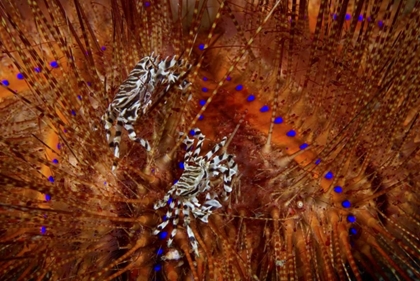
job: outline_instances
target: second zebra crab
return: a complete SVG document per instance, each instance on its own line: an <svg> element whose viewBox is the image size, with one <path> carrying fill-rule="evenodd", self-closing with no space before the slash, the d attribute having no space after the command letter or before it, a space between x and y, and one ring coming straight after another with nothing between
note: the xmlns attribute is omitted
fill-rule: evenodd
<svg viewBox="0 0 420 281"><path fill-rule="evenodd" d="M187 231L188 238L195 254L199 257L197 240L190 226L191 219L191 215L205 223L208 223L208 217L216 209L222 207L214 191L217 180L223 177L223 198L225 202L228 198L232 190L232 179L238 173L237 166L233 155L223 152L227 141L227 137L225 137L203 156L199 156L205 137L198 128L192 130L194 140L187 137L183 142L186 146L186 152L184 158L184 170L179 180L171 187L162 200L158 201L154 206L155 210L162 208L168 204L168 210L164 218L163 222L158 225L153 234L158 235L168 224L171 219L173 224L173 229L167 242L168 247L170 247L177 232L177 226L179 222L179 216L182 211L184 226ZM205 193L203 203L201 203L197 197ZM195 140L197 144L194 146Z"/></svg>

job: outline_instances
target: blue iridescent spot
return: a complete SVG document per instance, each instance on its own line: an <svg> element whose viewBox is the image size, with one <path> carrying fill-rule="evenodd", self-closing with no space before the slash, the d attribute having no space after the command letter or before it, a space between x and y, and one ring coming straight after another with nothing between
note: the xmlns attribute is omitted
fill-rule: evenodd
<svg viewBox="0 0 420 281"><path fill-rule="evenodd" d="M347 20L347 21L351 19L351 15L347 13L345 16L345 20Z"/></svg>
<svg viewBox="0 0 420 281"><path fill-rule="evenodd" d="M57 149L61 149L61 144L59 142L57 145Z"/></svg>
<svg viewBox="0 0 420 281"><path fill-rule="evenodd" d="M200 106L204 106L206 104L206 100L200 100L199 102Z"/></svg>
<svg viewBox="0 0 420 281"><path fill-rule="evenodd" d="M289 137L295 137L296 135L296 131L292 130L289 131L285 134Z"/></svg>
<svg viewBox="0 0 420 281"><path fill-rule="evenodd" d="M163 267L159 264L155 264L157 265L154 265L153 269L154 267L154 271L160 271L162 268Z"/></svg>
<svg viewBox="0 0 420 281"><path fill-rule="evenodd" d="M60 162L56 159L54 159L53 158L52 163L57 164Z"/></svg>
<svg viewBox="0 0 420 281"><path fill-rule="evenodd" d="M107 183L108 182L104 181L104 185L107 185Z"/></svg>
<svg viewBox="0 0 420 281"><path fill-rule="evenodd" d="M10 85L9 81L5 79L6 80L2 80L1 83L5 86L9 86Z"/></svg>
<svg viewBox="0 0 420 281"><path fill-rule="evenodd" d="M378 27L382 28L384 24L382 20L379 20L378 23Z"/></svg>
<svg viewBox="0 0 420 281"><path fill-rule="evenodd" d="M173 184L175 184L179 181L177 179L173 181ZM170 200L171 200L171 199L170 198ZM168 202L169 202L169 201L168 200Z"/></svg>
<svg viewBox="0 0 420 281"><path fill-rule="evenodd" d="M304 144L300 145L300 149L302 150L306 149L309 145L306 143L302 143Z"/></svg>
<svg viewBox="0 0 420 281"><path fill-rule="evenodd" d="M49 194L45 194L45 201L50 201L51 200L51 196Z"/></svg>
<svg viewBox="0 0 420 281"><path fill-rule="evenodd" d="M168 202L168 205L172 203L173 201L173 199L171 197L169 198L167 204Z"/></svg>
<svg viewBox="0 0 420 281"><path fill-rule="evenodd" d="M202 81L203 80L204 81L208 81L208 78L207 77L203 77Z"/></svg>
<svg viewBox="0 0 420 281"><path fill-rule="evenodd" d="M357 234L357 230L355 228L351 227L349 230L350 235L356 235Z"/></svg>
<svg viewBox="0 0 420 281"><path fill-rule="evenodd" d="M264 106L260 108L260 112L264 113L265 112L269 111L269 106L268 105L264 105Z"/></svg>
<svg viewBox="0 0 420 281"><path fill-rule="evenodd" d="M247 101L250 102L254 101L255 100L255 96L254 95L250 95L247 97Z"/></svg>
<svg viewBox="0 0 420 281"><path fill-rule="evenodd" d="M333 20L336 20L337 18L337 14L334 13L332 16Z"/></svg>
<svg viewBox="0 0 420 281"><path fill-rule="evenodd" d="M40 231L40 232L42 235L46 234L46 230L47 230L45 226L41 226Z"/></svg>
<svg viewBox="0 0 420 281"><path fill-rule="evenodd" d="M363 15L359 15L358 20L359 21L363 21Z"/></svg>
<svg viewBox="0 0 420 281"><path fill-rule="evenodd" d="M49 176L48 179L51 183L54 183L54 178L51 176Z"/></svg>
<svg viewBox="0 0 420 281"><path fill-rule="evenodd" d="M202 119L203 121L204 116L203 115L199 115L201 116L197 119L201 121Z"/></svg>
<svg viewBox="0 0 420 281"><path fill-rule="evenodd" d="M36 73L40 73L41 72L41 68L39 67L35 67L34 69Z"/></svg>
<svg viewBox="0 0 420 281"><path fill-rule="evenodd" d="M353 215L351 214L347 216L347 221L351 223L354 223L356 221L356 217Z"/></svg>
<svg viewBox="0 0 420 281"><path fill-rule="evenodd" d="M329 171L329 172L326 173L324 177L325 179L330 180L334 177L333 173Z"/></svg>
<svg viewBox="0 0 420 281"><path fill-rule="evenodd" d="M158 257L159 256L163 254L163 249L161 248L159 248L157 252Z"/></svg>
<svg viewBox="0 0 420 281"><path fill-rule="evenodd" d="M283 123L283 118L281 117L276 117L274 120L274 124L279 124Z"/></svg>
<svg viewBox="0 0 420 281"><path fill-rule="evenodd" d="M76 116L76 112L73 110L71 110L71 114L74 116Z"/></svg>
<svg viewBox="0 0 420 281"><path fill-rule="evenodd" d="M235 89L237 91L241 91L243 89L243 85L240 84L236 86Z"/></svg>
<svg viewBox="0 0 420 281"><path fill-rule="evenodd" d="M82 99L81 95L79 95L76 97L80 100L82 100Z"/></svg>
<svg viewBox="0 0 420 281"><path fill-rule="evenodd" d="M58 64L57 61L51 61L50 64L50 66L54 68L58 68Z"/></svg>
<svg viewBox="0 0 420 281"><path fill-rule="evenodd" d="M204 87L202 88L202 92L208 92L208 88Z"/></svg>
<svg viewBox="0 0 420 281"><path fill-rule="evenodd" d="M190 130L189 134L193 136L195 135L195 131L193 130L194 129Z"/></svg>
<svg viewBox="0 0 420 281"><path fill-rule="evenodd" d="M227 76L226 80L229 81L231 81L232 78L229 76Z"/></svg>
<svg viewBox="0 0 420 281"><path fill-rule="evenodd" d="M168 235L169 234L165 231L161 232L160 232L158 236L160 237L158 238L162 240L165 239Z"/></svg>
<svg viewBox="0 0 420 281"><path fill-rule="evenodd" d="M147 0L144 4L145 7L147 8L151 6L151 3L148 1Z"/></svg>
<svg viewBox="0 0 420 281"><path fill-rule="evenodd" d="M63 129L63 132L66 133L67 133L67 129Z"/></svg>
<svg viewBox="0 0 420 281"><path fill-rule="evenodd" d="M185 168L184 163L185 162L179 162L178 166L180 169L184 169Z"/></svg>
<svg viewBox="0 0 420 281"><path fill-rule="evenodd" d="M199 44L198 49L199 47L199 50L203 51L205 48L205 44Z"/></svg>
<svg viewBox="0 0 420 281"><path fill-rule="evenodd" d="M107 50L106 49L106 46L102 46L101 49L103 51Z"/></svg>
<svg viewBox="0 0 420 281"><path fill-rule="evenodd" d="M335 192L338 193L342 193L343 190L341 186L335 186L334 189Z"/></svg>
<svg viewBox="0 0 420 281"><path fill-rule="evenodd" d="M351 204L349 200L345 200L342 202L342 206L345 208L350 208L351 206Z"/></svg>
<svg viewBox="0 0 420 281"><path fill-rule="evenodd" d="M19 73L16 75L17 79L22 80L24 79L24 75L21 73Z"/></svg>
<svg viewBox="0 0 420 281"><path fill-rule="evenodd" d="M319 165L321 163L321 159L317 159L315 162L316 165Z"/></svg>
<svg viewBox="0 0 420 281"><path fill-rule="evenodd" d="M166 221L167 220L167 216L165 214L162 218L163 221Z"/></svg>
<svg viewBox="0 0 420 281"><path fill-rule="evenodd" d="M92 85L92 83L91 82L87 82L87 84L90 88Z"/></svg>

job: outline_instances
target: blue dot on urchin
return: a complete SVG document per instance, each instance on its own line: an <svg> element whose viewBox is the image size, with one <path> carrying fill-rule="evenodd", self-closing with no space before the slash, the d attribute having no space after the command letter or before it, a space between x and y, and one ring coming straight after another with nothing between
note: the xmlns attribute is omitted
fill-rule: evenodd
<svg viewBox="0 0 420 281"><path fill-rule="evenodd" d="M53 182L55 181L53 176L49 176L48 178L48 182L49 180L51 183L55 183Z"/></svg>
<svg viewBox="0 0 420 281"><path fill-rule="evenodd" d="M235 87L236 92L237 91L241 91L243 89L243 85L239 84Z"/></svg>
<svg viewBox="0 0 420 281"><path fill-rule="evenodd" d="M106 46L102 46L101 49L103 51L107 50L106 49Z"/></svg>
<svg viewBox="0 0 420 281"><path fill-rule="evenodd" d="M205 48L205 44L201 43L201 45L200 43L198 47L199 49L199 50L203 51Z"/></svg>
<svg viewBox="0 0 420 281"><path fill-rule="evenodd" d="M315 162L316 165L319 165L321 163L321 159L317 159Z"/></svg>
<svg viewBox="0 0 420 281"><path fill-rule="evenodd" d="M264 106L260 108L260 112L265 113L263 112L268 112L269 110L269 106L268 105L264 105Z"/></svg>
<svg viewBox="0 0 420 281"><path fill-rule="evenodd" d="M158 236L159 238L159 239L163 240L167 238L168 234L166 231L161 231L163 232L160 232Z"/></svg>
<svg viewBox="0 0 420 281"><path fill-rule="evenodd" d="M296 135L296 131L292 130L289 131L285 134L289 137L295 137Z"/></svg>
<svg viewBox="0 0 420 281"><path fill-rule="evenodd" d="M200 106L204 106L206 104L206 100L200 100L199 102Z"/></svg>
<svg viewBox="0 0 420 281"><path fill-rule="evenodd" d="M208 81L208 78L207 77L203 77L202 80L204 81Z"/></svg>
<svg viewBox="0 0 420 281"><path fill-rule="evenodd" d="M351 227L349 230L349 234L352 235L357 235L357 230L355 228Z"/></svg>
<svg viewBox="0 0 420 281"><path fill-rule="evenodd" d="M45 196L45 201L50 201L51 200L51 196L49 194L45 194L44 198Z"/></svg>
<svg viewBox="0 0 420 281"><path fill-rule="evenodd" d="M342 193L343 190L341 186L335 186L334 188L334 192L338 193Z"/></svg>
<svg viewBox="0 0 420 281"><path fill-rule="evenodd" d="M184 169L185 168L184 163L185 162L179 162L178 166L180 169Z"/></svg>
<svg viewBox="0 0 420 281"><path fill-rule="evenodd" d="M199 121L200 119L200 121L204 119L204 116L202 115L200 115L198 119Z"/></svg>
<svg viewBox="0 0 420 281"><path fill-rule="evenodd" d="M73 110L71 110L71 115L76 116L76 112Z"/></svg>
<svg viewBox="0 0 420 281"><path fill-rule="evenodd" d="M334 176L332 172L330 171L329 171L325 174L324 178L328 180L331 180Z"/></svg>
<svg viewBox="0 0 420 281"><path fill-rule="evenodd" d="M5 79L0 82L5 86L9 86L10 84L8 80Z"/></svg>
<svg viewBox="0 0 420 281"><path fill-rule="evenodd" d="M347 221L350 223L354 223L356 221L356 217L353 215L351 214L347 216Z"/></svg>
<svg viewBox="0 0 420 281"><path fill-rule="evenodd" d="M283 118L279 116L274 119L274 124L279 124L283 123Z"/></svg>
<svg viewBox="0 0 420 281"><path fill-rule="evenodd" d="M255 95L252 95L252 94L247 97L247 102L251 102L255 100Z"/></svg>
<svg viewBox="0 0 420 281"><path fill-rule="evenodd" d="M229 76L227 76L226 80L229 81L231 81L233 79Z"/></svg>
<svg viewBox="0 0 420 281"><path fill-rule="evenodd" d="M303 143L302 146L301 144L299 148L302 150L306 149L309 145L307 143Z"/></svg>
<svg viewBox="0 0 420 281"><path fill-rule="evenodd" d="M156 271L160 271L162 268L163 267L159 264L155 264L153 268L155 272Z"/></svg>
<svg viewBox="0 0 420 281"><path fill-rule="evenodd" d="M42 235L46 234L47 228L45 226L41 226L40 231L40 232Z"/></svg>
<svg viewBox="0 0 420 281"><path fill-rule="evenodd" d="M161 248L159 248L156 253L158 256L162 255L163 253L163 249Z"/></svg>
<svg viewBox="0 0 420 281"><path fill-rule="evenodd" d="M22 80L24 79L24 75L21 73L19 73L16 75L17 79Z"/></svg>
<svg viewBox="0 0 420 281"><path fill-rule="evenodd" d="M351 19L351 15L347 13L345 16L345 20L347 20L347 21Z"/></svg>
<svg viewBox="0 0 420 281"><path fill-rule="evenodd" d="M36 73L40 73L41 72L41 68L39 67L35 67L34 70Z"/></svg>
<svg viewBox="0 0 420 281"><path fill-rule="evenodd" d="M168 205L172 203L173 201L174 200L170 197L167 202Z"/></svg>
<svg viewBox="0 0 420 281"><path fill-rule="evenodd" d="M58 62L56 61L51 61L50 64L51 67L54 68L58 68Z"/></svg>
<svg viewBox="0 0 420 281"><path fill-rule="evenodd" d="M202 88L202 92L208 92L208 88L204 87Z"/></svg>
<svg viewBox="0 0 420 281"><path fill-rule="evenodd" d="M80 95L79 95L76 97L80 100L82 100L82 96Z"/></svg>
<svg viewBox="0 0 420 281"><path fill-rule="evenodd" d="M363 15L359 15L358 18L359 23L360 22L363 21Z"/></svg>
<svg viewBox="0 0 420 281"><path fill-rule="evenodd" d="M350 208L351 206L351 204L349 200L345 200L342 202L342 206L345 208Z"/></svg>
<svg viewBox="0 0 420 281"><path fill-rule="evenodd" d="M57 164L60 162L56 159L54 159L53 158L52 163Z"/></svg>

